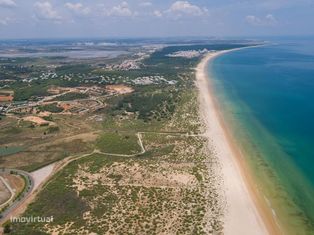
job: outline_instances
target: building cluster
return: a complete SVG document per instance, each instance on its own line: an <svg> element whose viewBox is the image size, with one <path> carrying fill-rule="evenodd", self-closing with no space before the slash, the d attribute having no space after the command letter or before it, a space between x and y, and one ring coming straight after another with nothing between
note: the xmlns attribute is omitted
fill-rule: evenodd
<svg viewBox="0 0 314 235"><path fill-rule="evenodd" d="M135 79L131 81L134 85L143 85L160 84L166 84L173 85L177 83L177 81L173 80L167 80L163 77L165 76L160 76L156 75L158 76L148 76L138 77Z"/></svg>
<svg viewBox="0 0 314 235"><path fill-rule="evenodd" d="M176 58L176 57L185 58L191 59L192 58L200 57L200 56L209 52L213 52L205 48L206 49L200 50L192 50L178 51L167 55L165 56Z"/></svg>

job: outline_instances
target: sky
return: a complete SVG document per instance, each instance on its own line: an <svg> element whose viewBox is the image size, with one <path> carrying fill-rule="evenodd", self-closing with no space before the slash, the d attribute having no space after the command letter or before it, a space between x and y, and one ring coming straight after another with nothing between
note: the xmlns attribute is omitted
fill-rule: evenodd
<svg viewBox="0 0 314 235"><path fill-rule="evenodd" d="M314 0L191 0L185 1L165 0L44 0L0 0L0 39L12 38L16 39L33 38L72 38L81 37L85 38L104 37L165 37L188 36L236 37L243 36L270 36L293 35L314 35Z"/></svg>

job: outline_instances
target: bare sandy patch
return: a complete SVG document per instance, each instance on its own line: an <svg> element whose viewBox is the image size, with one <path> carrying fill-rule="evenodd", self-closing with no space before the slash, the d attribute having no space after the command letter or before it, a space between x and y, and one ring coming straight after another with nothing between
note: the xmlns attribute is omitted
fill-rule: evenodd
<svg viewBox="0 0 314 235"><path fill-rule="evenodd" d="M12 90L0 90L0 102L12 102L14 98L14 91Z"/></svg>
<svg viewBox="0 0 314 235"><path fill-rule="evenodd" d="M41 126L46 125L51 125L55 123L47 121L40 117L34 116L28 116L23 118L22 119L22 120L31 122L37 125Z"/></svg>
<svg viewBox="0 0 314 235"><path fill-rule="evenodd" d="M53 172L55 165L55 163L48 165L35 171L31 173L32 178L33 176L34 182L34 186L33 191L37 189L39 185L46 181L46 180Z"/></svg>
<svg viewBox="0 0 314 235"><path fill-rule="evenodd" d="M63 112L65 112L69 110L73 107L70 103L61 103L61 102L57 105L60 107L65 111Z"/></svg>
<svg viewBox="0 0 314 235"><path fill-rule="evenodd" d="M39 113L38 112L38 116L42 118L43 117L49 117L52 113L47 111L43 111Z"/></svg>
<svg viewBox="0 0 314 235"><path fill-rule="evenodd" d="M193 184L191 183L195 182L195 177L193 175L189 174L175 173L171 173L173 174L169 174L168 177L172 180L178 183L179 184L186 185Z"/></svg>
<svg viewBox="0 0 314 235"><path fill-rule="evenodd" d="M12 95L0 95L0 102L12 102L14 98Z"/></svg>
<svg viewBox="0 0 314 235"><path fill-rule="evenodd" d="M116 93L120 94L124 94L131 93L135 90L134 89L125 85L119 84L121 85L107 85L106 88L107 91Z"/></svg>

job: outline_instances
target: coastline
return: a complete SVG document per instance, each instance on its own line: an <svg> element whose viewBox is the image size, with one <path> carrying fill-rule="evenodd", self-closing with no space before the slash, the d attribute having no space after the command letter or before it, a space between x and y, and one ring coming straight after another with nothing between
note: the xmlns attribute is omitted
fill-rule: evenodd
<svg viewBox="0 0 314 235"><path fill-rule="evenodd" d="M216 154L222 168L223 184L226 203L224 222L224 233L227 234L281 234L280 229L272 213L272 209L267 204L258 191L244 158L243 154L236 144L229 130L224 123L222 115L218 107L217 101L214 96L212 91L212 87L209 80L207 68L209 61L225 53L232 51L243 49L242 47L237 49L227 50L208 54L201 60L196 69L196 82L199 92L200 114L203 121L206 127L205 135L212 144L210 148L214 148Z"/></svg>

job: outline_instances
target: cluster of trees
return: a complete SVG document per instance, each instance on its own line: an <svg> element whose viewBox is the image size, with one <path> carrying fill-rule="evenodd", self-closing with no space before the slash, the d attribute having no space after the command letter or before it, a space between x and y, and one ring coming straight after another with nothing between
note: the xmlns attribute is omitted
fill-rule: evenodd
<svg viewBox="0 0 314 235"><path fill-rule="evenodd" d="M17 82L12 85L11 86L15 93L14 98L15 101L25 101L30 99L33 97L39 97L46 96L50 95L48 91L49 87L53 85L53 86L70 87L75 87L80 85L81 83L76 79L69 81L64 80L60 79L47 79L49 80L34 81L26 85L22 82Z"/></svg>
<svg viewBox="0 0 314 235"><path fill-rule="evenodd" d="M63 111L63 108L56 105L58 104L54 103L53 104L43 105L45 106L40 106L37 108L41 111L47 111L53 113L59 113Z"/></svg>
<svg viewBox="0 0 314 235"><path fill-rule="evenodd" d="M31 97L36 96L45 96L49 94L47 91L47 87L45 85L41 84L37 85L32 85L28 86L22 85L19 87L13 87L15 88L14 91L15 91L14 96L14 100L17 101L22 101L29 100Z"/></svg>
<svg viewBox="0 0 314 235"><path fill-rule="evenodd" d="M155 119L159 120L169 118L174 113L179 97L178 92L174 90L168 92L164 91L145 93L136 92L136 93L126 96L121 100L119 101L117 105L114 109L118 110L122 110L127 112L138 113L138 118L145 121L149 121Z"/></svg>

